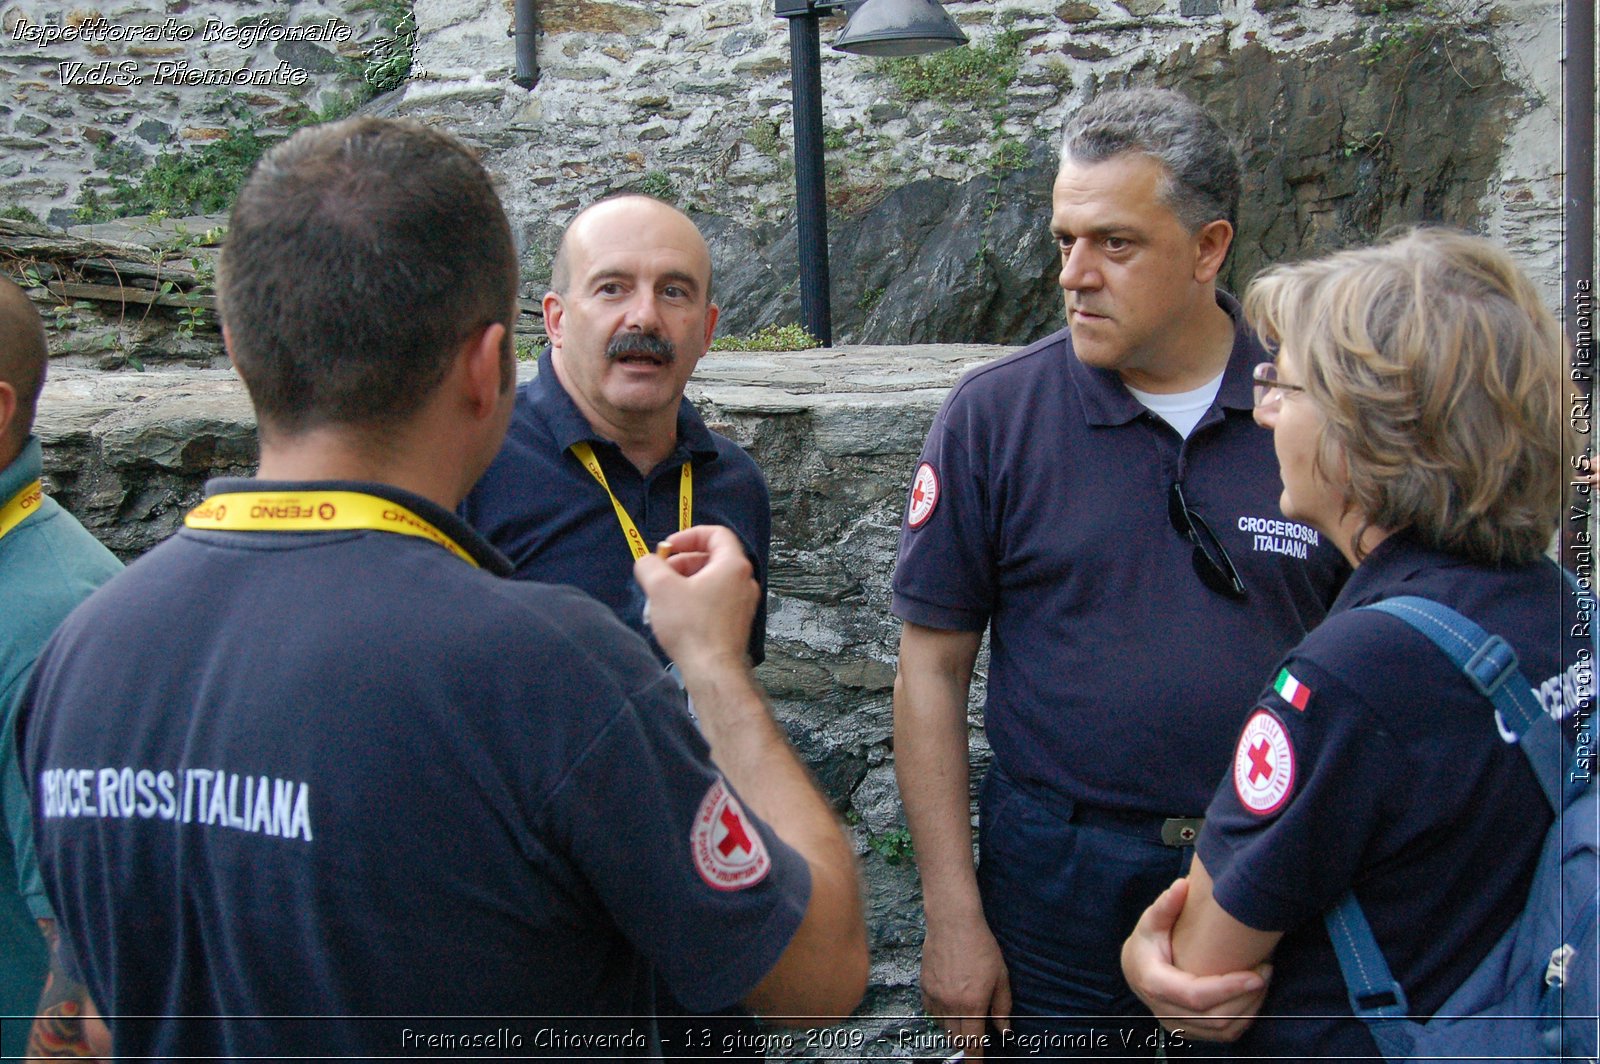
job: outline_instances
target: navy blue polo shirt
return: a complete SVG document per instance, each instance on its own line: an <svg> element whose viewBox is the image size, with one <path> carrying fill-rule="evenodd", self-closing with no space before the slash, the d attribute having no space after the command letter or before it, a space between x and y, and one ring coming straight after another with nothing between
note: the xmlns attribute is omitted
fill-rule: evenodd
<svg viewBox="0 0 1600 1064"><path fill-rule="evenodd" d="M642 642L592 599L572 589L504 579L510 565L451 512L384 485L216 481L209 490L363 490L409 507L462 545L485 568L475 569L428 540L376 531L302 533L183 530L130 567L69 620L45 650L20 707L26 776L34 793L40 866L80 974L107 1015L168 1018L111 1021L119 1053L132 1057L416 1055L451 1047L431 1038L452 1033L456 1055L640 1056L651 1052L651 1024L611 1018L650 1016L657 974L690 1007L719 1008L746 996L776 961L802 919L811 887L806 862L738 804L682 707L682 693ZM478 1021L429 1023L427 1016L488 1017ZM576 1017L517 1023L496 1017Z"/></svg>
<svg viewBox="0 0 1600 1064"><path fill-rule="evenodd" d="M1253 334L1241 324L1215 402L1186 439L1136 400L1114 372L1085 366L1075 357L1067 329L967 374L949 395L930 429L909 498L894 581L893 612L905 620L936 629L990 632L991 652L985 722L997 762L1012 779L1095 805L1158 815L1194 815L1205 807L1228 760L1240 720L1267 669L1321 619L1347 569L1333 545L1302 524L1284 521L1277 507L1281 486L1270 433L1252 422L1252 366L1268 358ZM1247 589L1247 599L1235 602L1204 586L1192 567L1191 544L1168 520L1168 491L1180 478L1189 501L1224 544ZM1220 292L1217 301L1239 322L1238 303Z"/></svg>
<svg viewBox="0 0 1600 1064"><path fill-rule="evenodd" d="M1322 916L1352 885L1386 959L1418 1016L1436 1011L1494 945L1524 904L1551 812L1521 752L1500 739L1492 706L1427 638L1397 618L1353 608L1397 595L1417 595L1444 603L1511 643L1544 711L1574 723L1593 713L1592 661L1582 662L1587 639L1572 636L1561 619L1578 615L1576 598L1550 562L1500 569L1480 566L1400 534L1383 541L1355 571L1324 622L1284 659L1239 735L1231 770L1218 788L1197 846L1223 910L1251 927L1286 932L1273 958L1274 974L1262 1016L1240 1044L1241 1054L1374 1059L1379 1053L1363 1022L1354 1018ZM1564 727L1570 745L1577 730Z"/></svg>
<svg viewBox="0 0 1600 1064"><path fill-rule="evenodd" d="M770 507L767 486L756 463L732 441L709 430L686 398L679 406L677 449L644 477L615 444L596 433L561 386L546 348L539 360L537 377L519 386L513 416L502 449L460 507L461 516L511 560L518 578L579 587L609 607L627 626L644 636L663 663L668 660L642 619L645 597L633 577L633 558L607 494L570 451L573 443L589 441L612 490L651 546L678 530L680 477L683 461L693 462L693 523L725 525L740 538L764 593L752 629L749 653L754 664L764 660L767 572L770 541Z"/></svg>

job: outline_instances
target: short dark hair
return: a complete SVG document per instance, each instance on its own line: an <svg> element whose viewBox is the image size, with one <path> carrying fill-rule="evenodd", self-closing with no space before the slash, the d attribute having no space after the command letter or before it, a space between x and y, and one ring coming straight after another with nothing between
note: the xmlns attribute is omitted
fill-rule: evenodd
<svg viewBox="0 0 1600 1064"><path fill-rule="evenodd" d="M1225 131L1205 110L1175 91L1151 88L1137 88L1105 92L1071 115L1064 127L1060 161L1095 164L1126 153L1141 153L1159 161L1167 172L1162 191L1166 203L1191 233L1220 218L1236 228L1241 188L1240 161Z"/></svg>
<svg viewBox="0 0 1600 1064"><path fill-rule="evenodd" d="M23 290L10 280L0 276L0 378L13 386L17 395L17 408L11 426L11 442L20 447L32 430L38 400L46 375L48 352L42 318ZM5 441L0 440L0 452L6 451Z"/></svg>
<svg viewBox="0 0 1600 1064"><path fill-rule="evenodd" d="M419 408L444 377L456 348L476 331L497 322L512 327L518 270L509 224L489 176L469 147L447 133L410 121L362 117L302 130L264 156L235 202L219 269L218 294L231 352L265 431L292 433L327 424L379 430L402 423Z"/></svg>

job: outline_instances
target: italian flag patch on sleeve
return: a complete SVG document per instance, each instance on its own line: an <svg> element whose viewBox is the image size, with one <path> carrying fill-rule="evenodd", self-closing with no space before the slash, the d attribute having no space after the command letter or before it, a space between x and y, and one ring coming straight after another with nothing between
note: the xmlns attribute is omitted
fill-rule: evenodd
<svg viewBox="0 0 1600 1064"><path fill-rule="evenodd" d="M1274 689L1278 695L1297 710L1304 712L1311 696L1311 690L1293 676L1285 667L1279 673L1273 684Z"/></svg>

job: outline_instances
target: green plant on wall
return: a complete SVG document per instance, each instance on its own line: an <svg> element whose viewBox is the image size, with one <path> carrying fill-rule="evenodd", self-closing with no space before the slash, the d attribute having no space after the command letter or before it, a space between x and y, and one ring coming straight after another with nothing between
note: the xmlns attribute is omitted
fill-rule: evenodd
<svg viewBox="0 0 1600 1064"><path fill-rule="evenodd" d="M251 103L232 92L215 93L207 108L227 125L223 137L197 145L168 149L147 164L142 153L129 145L107 144L96 153L96 168L109 179L109 188L82 190L76 212L80 221L91 222L161 211L174 215L221 212L229 208L242 182L264 152L294 129L345 117L378 93L400 86L410 74L417 29L411 0L361 0L352 10L376 12L386 34L369 48L360 72L364 82L354 93L329 97L316 109L299 104L297 117L280 133L261 133Z"/></svg>
<svg viewBox="0 0 1600 1064"><path fill-rule="evenodd" d="M387 34L368 48L363 66L363 78L374 94L389 91L403 85L412 70L417 28L413 7L411 0L365 0L355 5L354 10L376 12Z"/></svg>
<svg viewBox="0 0 1600 1064"><path fill-rule="evenodd" d="M888 865L897 865L910 862L914 855L914 849L910 832L903 828L896 828L878 835L871 836L868 843L872 850L882 856Z"/></svg>
<svg viewBox="0 0 1600 1064"><path fill-rule="evenodd" d="M1003 102L1017 75L1022 34L1014 29L1007 29L985 42L975 42L928 56L880 60L877 69L895 85L902 98L909 100L934 100L946 102Z"/></svg>
<svg viewBox="0 0 1600 1064"><path fill-rule="evenodd" d="M139 173L136 181L114 179L108 195L110 204L84 202L79 214L94 215L96 206L115 217L164 211L170 215L213 213L228 210L238 189L258 159L276 138L262 138L252 125L230 131L222 137L191 148L164 152Z"/></svg>
<svg viewBox="0 0 1600 1064"><path fill-rule="evenodd" d="M94 165L99 172L113 178L124 177L137 173L145 164L145 155L138 149L130 145L107 142L97 148L94 157Z"/></svg>
<svg viewBox="0 0 1600 1064"><path fill-rule="evenodd" d="M856 214L868 209L882 200L894 184L887 160L891 157L892 146L886 136L866 131L859 122L852 121L843 128L826 128L824 132L826 199L828 209L847 214Z"/></svg>
<svg viewBox="0 0 1600 1064"><path fill-rule="evenodd" d="M711 345L712 351L754 351L773 352L806 350L819 347L821 343L800 324L778 325L772 324L745 336L718 337Z"/></svg>
<svg viewBox="0 0 1600 1064"><path fill-rule="evenodd" d="M1442 0L1423 0L1419 3L1380 3L1375 13L1380 22L1371 30L1363 52L1363 62L1368 65L1404 63L1431 43L1441 21L1453 14ZM1400 12L1409 12L1408 17L1400 18Z"/></svg>
<svg viewBox="0 0 1600 1064"><path fill-rule="evenodd" d="M779 123L768 120L760 120L751 123L745 135L746 140L761 154L776 160L782 154L784 146L782 141Z"/></svg>
<svg viewBox="0 0 1600 1064"><path fill-rule="evenodd" d="M0 254L0 276L9 277L29 291L30 298L42 303L50 299L43 312L52 353L100 356L101 368L127 367L142 371L143 363L133 352L143 327L159 305L167 308L175 323L173 332L179 339L192 340L201 328L215 329L215 319L202 298L214 283L214 267L208 259L192 258L193 276L186 281L180 271L167 271L164 267L170 256L165 248L151 247L147 262L156 268L154 274L140 270L139 277L153 277L152 297L135 318L129 316L129 303L123 300L112 322L105 300L98 303L66 296L55 281L83 286L87 277L72 262L29 259ZM127 283L113 259L100 259L95 269L111 271L114 283L105 287L113 292ZM221 234L220 227L187 239L216 244Z"/></svg>
<svg viewBox="0 0 1600 1064"><path fill-rule="evenodd" d="M676 202L677 190L669 174L660 170L651 170L634 186L633 191L667 202Z"/></svg>
<svg viewBox="0 0 1600 1064"><path fill-rule="evenodd" d="M1023 168L1029 160L1028 148L1019 140L1013 137L999 135L992 143L992 150L989 160L989 169L996 175Z"/></svg>

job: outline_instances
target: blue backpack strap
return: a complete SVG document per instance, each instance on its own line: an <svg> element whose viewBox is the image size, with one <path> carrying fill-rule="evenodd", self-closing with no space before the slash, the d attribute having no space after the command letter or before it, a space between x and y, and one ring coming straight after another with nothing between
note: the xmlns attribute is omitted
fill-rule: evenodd
<svg viewBox="0 0 1600 1064"><path fill-rule="evenodd" d="M1418 596L1401 596L1365 606L1397 617L1427 636L1459 668L1477 690L1495 705L1498 728L1521 746L1549 803L1559 816L1567 801L1562 782L1565 772L1551 773L1544 764L1561 765L1565 758L1560 727L1541 710L1509 644L1448 607ZM1374 1034L1409 1027L1407 998L1389 968L1353 891L1348 891L1325 915L1325 923L1345 980L1352 1012L1374 1029ZM1586 597L1569 573L1565 576L1581 597Z"/></svg>
<svg viewBox="0 0 1600 1064"><path fill-rule="evenodd" d="M1390 971L1361 908L1352 891L1346 891L1342 898L1325 916L1325 922L1345 980L1350 1004L1354 1014L1370 1025L1408 1020L1409 1006L1405 993Z"/></svg>
<svg viewBox="0 0 1600 1064"><path fill-rule="evenodd" d="M1473 621L1436 602L1416 596L1399 596L1362 607L1394 615L1425 635L1458 666L1475 688L1495 705L1497 724L1504 738L1521 746L1553 811L1558 814L1568 804L1562 781L1568 773L1550 770L1567 760L1559 728L1541 709L1526 678L1521 673L1516 652L1499 635L1489 635Z"/></svg>

